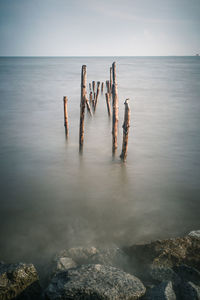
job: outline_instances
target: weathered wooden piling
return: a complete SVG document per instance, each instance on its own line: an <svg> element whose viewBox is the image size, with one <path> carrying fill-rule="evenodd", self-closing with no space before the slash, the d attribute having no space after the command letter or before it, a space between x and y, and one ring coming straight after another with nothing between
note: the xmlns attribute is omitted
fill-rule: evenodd
<svg viewBox="0 0 200 300"><path fill-rule="evenodd" d="M66 135L68 137L69 134L69 130L68 117L67 102L68 100L66 96L63 97L64 107L64 123Z"/></svg>
<svg viewBox="0 0 200 300"><path fill-rule="evenodd" d="M108 79L106 82L107 93L111 94L110 93L110 84Z"/></svg>
<svg viewBox="0 0 200 300"><path fill-rule="evenodd" d="M98 80L97 85L97 90L95 100L95 111L96 109L97 103L100 90L100 83Z"/></svg>
<svg viewBox="0 0 200 300"><path fill-rule="evenodd" d="M102 82L101 87L101 93L103 93L104 87L104 82Z"/></svg>
<svg viewBox="0 0 200 300"><path fill-rule="evenodd" d="M79 149L82 150L84 139L84 119L85 111L86 93L86 65L84 65L82 66L81 79L81 93L80 110L80 126L79 143Z"/></svg>
<svg viewBox="0 0 200 300"><path fill-rule="evenodd" d="M114 155L117 148L117 143L118 125L118 91L117 87L116 72L116 65L115 61L112 65L112 75L113 83L112 87L113 103L113 116L112 129L113 141L113 145L112 150Z"/></svg>
<svg viewBox="0 0 200 300"><path fill-rule="evenodd" d="M90 116L92 116L92 112L89 101L86 95L85 96L85 102L87 107L88 113L89 111Z"/></svg>
<svg viewBox="0 0 200 300"><path fill-rule="evenodd" d="M125 107L124 118L124 122L122 127L123 129L123 136L122 151L120 157L122 161L126 161L127 154L128 142L128 137L130 125L130 113L129 102L128 104L129 99L126 99L124 103Z"/></svg>
<svg viewBox="0 0 200 300"><path fill-rule="evenodd" d="M110 101L110 97L109 93L105 93L107 106L108 114L109 118L111 115L111 110Z"/></svg>
<svg viewBox="0 0 200 300"><path fill-rule="evenodd" d="M92 90L90 93L90 105L92 102Z"/></svg>
<svg viewBox="0 0 200 300"><path fill-rule="evenodd" d="M110 67L110 97L112 93L112 67Z"/></svg>
<svg viewBox="0 0 200 300"><path fill-rule="evenodd" d="M89 83L89 91L92 92L91 83Z"/></svg>
<svg viewBox="0 0 200 300"><path fill-rule="evenodd" d="M95 89L96 85L95 81L92 81L93 93L94 94L95 93Z"/></svg>

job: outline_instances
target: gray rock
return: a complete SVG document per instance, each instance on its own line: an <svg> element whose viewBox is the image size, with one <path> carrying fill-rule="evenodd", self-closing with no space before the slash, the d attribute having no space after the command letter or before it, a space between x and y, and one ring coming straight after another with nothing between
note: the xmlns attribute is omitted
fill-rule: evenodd
<svg viewBox="0 0 200 300"><path fill-rule="evenodd" d="M116 268L109 266L105 266L97 264L92 264L90 265L83 265L79 267L70 269L67 271L61 272L55 275L52 279L49 285L46 290L45 294L48 300L53 300L61 299L88 300L131 300L138 299L145 294L145 288L141 281L137 278Z"/></svg>
<svg viewBox="0 0 200 300"><path fill-rule="evenodd" d="M77 267L76 263L70 258L68 257L56 257L53 262L52 267L51 273L54 275L59 272L62 271L67 270L71 268Z"/></svg>
<svg viewBox="0 0 200 300"><path fill-rule="evenodd" d="M191 282L182 282L182 283L179 287L180 290L179 295L181 296L179 296L181 300L200 300L200 287Z"/></svg>
<svg viewBox="0 0 200 300"><path fill-rule="evenodd" d="M173 289L172 282L170 281L165 281L163 282L151 289L149 289L143 299L146 300L176 300L176 295Z"/></svg>
<svg viewBox="0 0 200 300"><path fill-rule="evenodd" d="M193 237L200 238L200 230L195 230L197 231L191 231L188 235Z"/></svg>
<svg viewBox="0 0 200 300"><path fill-rule="evenodd" d="M16 298L19 299L40 299L41 289L39 283L38 275L35 267L31 264L25 264L21 263L15 264L10 264L0 263L0 300L7 300Z"/></svg>
<svg viewBox="0 0 200 300"><path fill-rule="evenodd" d="M74 267L87 264L98 264L111 266L120 268L124 270L128 270L128 257L122 250L115 246L103 248L89 247L77 247L64 250L57 254L53 261L51 269L51 273L54 275L60 271L67 270Z"/></svg>

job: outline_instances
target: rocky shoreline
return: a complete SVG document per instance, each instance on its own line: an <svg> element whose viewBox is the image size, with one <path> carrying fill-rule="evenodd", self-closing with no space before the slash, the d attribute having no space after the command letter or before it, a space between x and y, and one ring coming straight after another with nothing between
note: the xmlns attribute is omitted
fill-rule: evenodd
<svg viewBox="0 0 200 300"><path fill-rule="evenodd" d="M38 273L33 265L24 263L12 264L0 263L0 300L19 299L25 300L32 299L38 299L55 300L59 299L92 300L118 300L122 299L127 300L141 299L148 300L172 300L176 299L185 300L200 299L200 230L191 232L187 236L163 240L159 240L146 244L135 245L121 249L115 246L105 248L87 247L89 248L80 247L72 248L62 251L56 255L51 263L46 268L47 273L46 280L46 287L41 289Z"/></svg>

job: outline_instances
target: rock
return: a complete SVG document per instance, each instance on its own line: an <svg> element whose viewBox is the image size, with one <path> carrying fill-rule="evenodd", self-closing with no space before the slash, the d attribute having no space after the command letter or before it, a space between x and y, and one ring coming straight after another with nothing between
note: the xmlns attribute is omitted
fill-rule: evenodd
<svg viewBox="0 0 200 300"><path fill-rule="evenodd" d="M191 231L188 235L193 237L200 238L200 230L196 230L198 231Z"/></svg>
<svg viewBox="0 0 200 300"><path fill-rule="evenodd" d="M89 265L84 265L61 272L55 275L52 279L49 285L46 290L45 294L48 300L52 300L63 299L61 300L69 299L80 300L78 299L91 300L121 300L119 299L127 300L131 300L138 299L145 294L145 288L141 281L137 278L116 268L110 266L106 266L97 264L91 264Z"/></svg>
<svg viewBox="0 0 200 300"><path fill-rule="evenodd" d="M51 272L53 275L60 271L69 269L78 266L88 264L98 264L112 266L120 268L124 270L128 270L128 258L126 254L122 250L115 246L103 248L89 247L77 247L64 250L57 254L53 261L52 268Z"/></svg>
<svg viewBox="0 0 200 300"><path fill-rule="evenodd" d="M177 285L178 284L180 283L180 278L175 272L173 269L167 267L157 266L151 266L149 269L149 276L150 276L152 280L159 282L166 281L170 281Z"/></svg>
<svg viewBox="0 0 200 300"><path fill-rule="evenodd" d="M170 268L178 265L185 264L200 270L200 239L193 236L187 236L182 238L176 238L164 240L158 240L148 244L134 245L125 249L125 252L130 256L132 268L136 271L136 274L144 274L147 268L152 265L165 267Z"/></svg>
<svg viewBox="0 0 200 300"><path fill-rule="evenodd" d="M200 272L194 268L191 267L186 265L180 265L182 266L177 266L172 269L178 274L179 278L181 278L182 281L189 281L195 284L200 286Z"/></svg>
<svg viewBox="0 0 200 300"><path fill-rule="evenodd" d="M144 297L141 299L148 300L176 300L176 295L173 289L173 286L171 281L165 281L154 287L153 288L148 290Z"/></svg>
<svg viewBox="0 0 200 300"><path fill-rule="evenodd" d="M21 263L15 264L10 264L0 263L0 300L7 300L16 298L25 300L26 299L40 299L41 291L37 272L35 268L32 264L25 264Z"/></svg>
<svg viewBox="0 0 200 300"><path fill-rule="evenodd" d="M76 264L71 258L67 257L56 257L53 262L52 267L51 273L54 275L55 274L61 271L67 270L71 268L73 268L77 266Z"/></svg>
<svg viewBox="0 0 200 300"><path fill-rule="evenodd" d="M182 283L179 287L179 298L182 300L200 300L200 287L191 282L182 282Z"/></svg>

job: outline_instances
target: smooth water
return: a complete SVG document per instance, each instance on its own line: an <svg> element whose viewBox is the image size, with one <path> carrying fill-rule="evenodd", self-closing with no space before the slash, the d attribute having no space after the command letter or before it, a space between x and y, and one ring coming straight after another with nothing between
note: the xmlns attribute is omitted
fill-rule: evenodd
<svg viewBox="0 0 200 300"><path fill-rule="evenodd" d="M121 246L135 243L185 234L191 230L200 228L199 208L200 190L200 57L123 57L119 58L101 57L67 58L0 58L0 183L1 187L0 232L1 236L0 253L0 260L11 262L19 261L32 262L39 265L49 260L51 255L57 251L72 246L114 243ZM104 81L109 79L109 69L114 59L117 64L117 73L119 97L119 146L116 158L112 157L111 119L109 121L104 95L100 96L96 113L92 119L86 113L85 128L85 138L83 155L79 156L79 122L81 65L87 64L88 83L94 80ZM131 116L127 164L121 163L119 157L121 149L124 107L123 103L126 98L130 98ZM68 107L70 132L66 141L63 123L63 95L68 95Z"/></svg>

